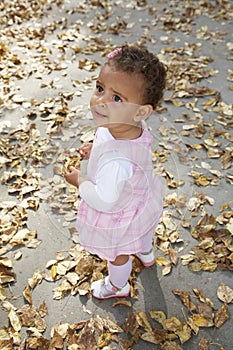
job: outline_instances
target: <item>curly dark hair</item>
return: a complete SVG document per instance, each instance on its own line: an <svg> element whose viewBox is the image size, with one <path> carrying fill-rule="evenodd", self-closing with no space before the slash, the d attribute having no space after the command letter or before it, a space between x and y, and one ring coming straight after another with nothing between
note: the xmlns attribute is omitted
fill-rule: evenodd
<svg viewBox="0 0 233 350"><path fill-rule="evenodd" d="M107 63L114 66L116 70L118 70L132 74L137 74L141 75L144 81L145 87L144 92L142 98L144 104L151 104L154 110L158 105L163 96L163 92L165 88L166 83L166 79L167 67L161 62L159 60L157 56L150 52L148 50L145 46L137 44L125 44L121 47L116 50L116 54L111 59L110 57Z"/></svg>

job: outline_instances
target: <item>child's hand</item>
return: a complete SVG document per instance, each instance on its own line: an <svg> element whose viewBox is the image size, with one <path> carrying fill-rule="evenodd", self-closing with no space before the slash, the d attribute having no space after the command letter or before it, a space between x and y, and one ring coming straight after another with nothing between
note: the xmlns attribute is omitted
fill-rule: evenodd
<svg viewBox="0 0 233 350"><path fill-rule="evenodd" d="M92 147L93 144L89 142L86 142L82 144L79 149L79 152L83 159L85 160L89 159Z"/></svg>
<svg viewBox="0 0 233 350"><path fill-rule="evenodd" d="M76 186L78 189L80 185L84 180L84 179L81 175L80 171L77 169L71 166L65 173L65 177L66 181L72 185Z"/></svg>

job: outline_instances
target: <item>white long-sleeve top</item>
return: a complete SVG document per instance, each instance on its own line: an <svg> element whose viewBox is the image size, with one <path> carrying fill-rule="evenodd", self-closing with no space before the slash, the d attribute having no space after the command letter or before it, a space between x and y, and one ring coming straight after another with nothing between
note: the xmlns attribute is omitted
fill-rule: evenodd
<svg viewBox="0 0 233 350"><path fill-rule="evenodd" d="M85 202L91 207L99 211L105 212L109 212L113 207L119 198L122 191L124 187L125 182L132 176L133 172L133 168L131 163L129 159L123 156L118 152L109 152L104 154L103 155L98 164L98 169L96 175L96 179L95 183L88 180L83 182L79 187L79 191L80 195ZM98 140L104 142L110 140L114 140L111 134L107 128L98 128Z"/></svg>

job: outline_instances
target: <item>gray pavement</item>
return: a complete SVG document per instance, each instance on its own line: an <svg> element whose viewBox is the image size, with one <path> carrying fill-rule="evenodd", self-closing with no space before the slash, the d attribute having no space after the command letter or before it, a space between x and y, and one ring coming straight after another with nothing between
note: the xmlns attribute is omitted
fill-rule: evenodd
<svg viewBox="0 0 233 350"><path fill-rule="evenodd" d="M10 326L6 300L18 310L26 303L22 293L29 280L38 269L48 274L31 291L33 305L39 307L44 299L48 308L48 313L44 318L47 326L43 336L51 340L51 329L57 324L73 324L96 317L108 318L122 327L127 317L139 311L145 311L153 327L158 326L149 316L150 310L162 310L168 317L177 317L184 323L191 314L172 291L179 289L190 292L193 303L198 303L192 289L200 289L205 297L214 303L214 314L223 304L216 294L221 282L233 290L231 242L228 270L203 271L194 272L182 263L182 256L190 253L199 242L191 234L201 217L213 215L219 221L215 229L228 229L232 233L232 158L233 150L232 119L233 113L232 72L233 48L232 19L233 1L108 1L43 1L37 7L19 8L6 1L1 4L0 65L1 84L0 91L0 127L2 140L9 138L8 155L14 153L9 146L14 144L16 155L21 153L15 144L26 145L25 137L31 129L39 130L39 138L30 139L34 152L27 150L15 159L28 169L25 178L34 171L41 175L41 191L35 189L19 198L20 192L9 193L10 185L20 178L19 173L10 181L0 183L1 202L14 201L16 207L22 209L22 199L37 198L40 204L36 211L26 207L27 217L26 224L29 229L37 232L37 239L42 242L35 248L17 244L3 243L0 249L0 258L8 257L11 261L17 278L16 282L5 286L7 298L3 297L0 312L0 327ZM103 54L121 43L142 41L162 59L170 68L168 87L160 112L150 117L148 124L154 137L155 170L162 177L165 199L164 216L157 230L160 239L155 241L157 258L169 258L162 243L175 250L179 260L165 276L163 266L159 265L142 270L133 281L137 288L137 299L127 298L131 306L118 305L113 307L114 300L100 302L87 295L67 293L59 300L53 300L53 290L65 281L65 276L55 282L49 282L47 264L51 260L59 260L58 251L66 257L69 249L78 243L78 235L74 233L77 193L68 188L59 171L65 154L74 154L81 141L90 137L93 125L88 115L88 104L98 67L104 60ZM228 305L229 319L220 327L200 327L200 331L182 344L176 338L177 347L158 345L139 339L131 349L196 349L233 349L233 307L231 301ZM3 161L7 154L1 153L1 177L6 175L6 171L16 171L18 165ZM26 327L21 327L19 344L33 332ZM120 343L112 341L106 349L121 349ZM203 336L207 339L210 347L198 345ZM37 164L35 150L39 151L44 147L43 160L38 155ZM12 135L15 129L20 137L16 143ZM20 250L22 257L15 255ZM50 201L44 200L49 196Z"/></svg>

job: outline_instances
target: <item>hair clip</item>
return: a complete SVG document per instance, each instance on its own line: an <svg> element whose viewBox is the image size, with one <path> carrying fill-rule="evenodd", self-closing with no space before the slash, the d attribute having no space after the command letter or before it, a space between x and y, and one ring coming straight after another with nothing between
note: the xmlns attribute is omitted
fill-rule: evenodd
<svg viewBox="0 0 233 350"><path fill-rule="evenodd" d="M113 59L116 55L122 51L122 48L117 48L112 51L107 55L108 59Z"/></svg>

